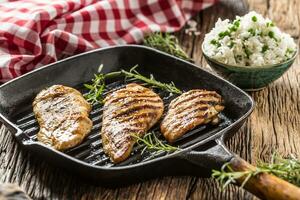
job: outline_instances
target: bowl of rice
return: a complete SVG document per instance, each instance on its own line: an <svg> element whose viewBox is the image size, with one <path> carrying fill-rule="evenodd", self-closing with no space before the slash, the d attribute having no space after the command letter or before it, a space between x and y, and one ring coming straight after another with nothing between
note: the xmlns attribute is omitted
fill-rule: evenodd
<svg viewBox="0 0 300 200"><path fill-rule="evenodd" d="M246 90L258 90L263 88L280 77L283 73L287 71L294 61L297 56L298 50L297 46L292 37L288 34L282 32L272 21L253 11L241 17L237 16L233 22L227 19L223 20L219 19L216 23L214 28L210 32L206 34L202 46L203 54L209 64L215 71L226 79L238 86Z"/></svg>

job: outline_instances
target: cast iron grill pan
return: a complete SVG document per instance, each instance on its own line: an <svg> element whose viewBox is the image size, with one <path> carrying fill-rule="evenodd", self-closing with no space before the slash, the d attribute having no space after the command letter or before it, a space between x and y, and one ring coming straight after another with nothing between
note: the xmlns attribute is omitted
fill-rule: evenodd
<svg viewBox="0 0 300 200"><path fill-rule="evenodd" d="M165 156L168 152L150 151L147 150L142 152L145 146L136 144L134 147L130 157L126 160L117 164L112 163L107 155L103 152L101 137L100 135L102 119L102 105L96 103L92 105L92 110L90 114L90 118L93 122L93 126L92 130L82 143L68 150L64 151L67 155L80 160L88 164L106 167L123 166L147 161L158 157ZM219 125L201 125L190 131L180 138L172 145L177 146L182 149L198 142L213 135L231 124L233 120L223 112L219 115L221 119ZM33 141L37 141L36 135L39 129L39 125L34 116L31 105L29 103L24 111L14 117L17 126L23 131L25 142L29 143ZM176 98L179 95L173 95L168 92L158 89L153 89L163 100L165 108L162 120L168 109L168 106L172 99ZM104 95L121 88L133 81L128 81L128 80L121 79L108 84ZM153 131L159 139L165 143L167 142L160 132L160 121L149 131ZM86 94L87 90L81 84L76 87L82 94ZM134 81L137 83L148 87L144 83Z"/></svg>
<svg viewBox="0 0 300 200"><path fill-rule="evenodd" d="M253 166L231 152L225 147L224 142L236 133L250 115L254 107L254 103L250 96L229 82L190 63L148 47L133 45L124 45L100 49L77 55L41 68L0 86L0 119L8 128L23 148L40 156L40 160L46 160L57 167L66 169L77 176L97 184L110 186L125 185L156 177L179 175L192 175L204 177L210 176L211 170L220 168L223 164L228 162L234 171L243 171ZM114 165L103 152L100 135L102 109L100 105L94 105L91 115L94 123L93 130L81 145L62 153L46 146L36 141L36 134L38 130L38 126L32 112L32 102L37 93L43 89L55 84L61 84L79 89L83 93L87 93L81 85L92 79L100 64L104 64L103 73L107 73L123 69L128 70L137 63L140 67L138 71L145 75L153 74L156 79L165 82L173 82L180 88L186 91L197 88L217 91L223 97L225 108L221 115L222 121L218 126L200 126L188 133L174 144L179 146L182 150L170 154L145 152L141 155L143 147L135 146L132 155L124 162ZM251 178L244 188L264 199L299 199L300 189L269 174L264 174L258 178ZM123 87L125 83L119 80L115 80L109 84L109 91ZM158 90L156 92L163 98L166 107L175 96L170 96L166 93ZM160 139L166 142L160 135L158 125L152 128Z"/></svg>
<svg viewBox="0 0 300 200"><path fill-rule="evenodd" d="M251 113L254 107L254 103L250 96L238 88L221 78L180 59L147 47L132 45L124 45L95 50L72 57L41 68L26 75L0 86L0 120L6 125L17 140L25 149L40 156L40 160L47 160L58 168L64 168L80 177L98 184L102 184L112 186L125 185L142 181L151 178L169 175L184 175L209 176L212 169L220 168L227 161L234 171L243 171L254 167L231 152L225 147L223 142L237 132ZM43 89L55 84L61 84L79 89L83 93L87 93L81 85L91 80L100 64L104 64L103 73L118 71L121 67L126 70L139 63L139 71L145 75L153 74L157 80L164 82L172 81L181 89L188 90L198 88L216 91L223 96L225 108L221 115L222 121L218 126L200 126L188 133L174 144L179 146L182 150L170 154L145 152L141 155L143 147L135 146L132 155L124 162L114 165L103 152L100 135L102 109L100 105L94 105L91 115L94 125L93 130L81 145L62 153L46 146L36 141L36 134L38 130L38 125L32 112L32 102L37 93ZM268 174L264 174L258 178L251 178L244 188L258 196L264 199L299 199L300 189L278 178ZM119 80L109 83L108 91L124 87L125 83ZM156 92L163 98L166 107L175 96L168 96L168 94L158 90ZM160 135L158 125L152 128L158 137L166 142Z"/></svg>

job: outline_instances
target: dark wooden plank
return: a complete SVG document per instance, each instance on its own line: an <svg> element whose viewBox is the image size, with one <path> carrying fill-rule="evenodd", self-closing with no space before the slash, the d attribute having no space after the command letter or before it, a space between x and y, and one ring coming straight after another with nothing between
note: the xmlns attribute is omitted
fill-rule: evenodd
<svg viewBox="0 0 300 200"><path fill-rule="evenodd" d="M261 91L251 93L257 104L256 108L250 118L245 125L227 144L231 150L250 162L254 164L259 160L269 160L272 153L275 150L281 154L285 155L293 153L299 156L299 133L300 127L299 118L300 114L299 105L300 100L299 95L299 61L297 61L289 71L281 78L267 88ZM283 30L291 34L296 39L298 39L299 33L299 18L298 14L299 6L299 1L275 1L249 0L250 10L253 9L269 17ZM213 181L200 179L192 196L193 199L257 199L249 193L235 187L231 186L221 193L215 190L215 184ZM204 67L208 67L205 61L202 58L195 61ZM203 186L207 181L211 188L207 189L208 192L203 193ZM201 50L199 46L198 51L195 47L195 55L201 54ZM230 18L231 13L224 13L226 18ZM200 45L203 38L199 38ZM214 191L219 195L214 195ZM204 31L210 30L206 28ZM205 17L205 12L202 13ZM221 17L224 14L220 13ZM287 18L287 13L289 13Z"/></svg>

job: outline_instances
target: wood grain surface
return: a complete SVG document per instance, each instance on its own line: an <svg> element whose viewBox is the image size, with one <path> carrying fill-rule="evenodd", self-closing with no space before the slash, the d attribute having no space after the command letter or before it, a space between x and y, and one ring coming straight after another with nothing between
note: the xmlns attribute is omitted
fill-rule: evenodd
<svg viewBox="0 0 300 200"><path fill-rule="evenodd" d="M218 184L215 180L193 177L171 177L159 178L122 188L110 189L95 186L79 181L76 176L49 165L33 155L21 150L12 136L5 127L1 125L0 132L0 182L7 182L19 184L33 199L171 199L221 199L257 199L253 195L235 186L230 186L224 191L220 193ZM286 74L263 90L256 92L250 93L256 102L256 109L243 127L227 144L231 150L249 162L255 165L258 160L268 161L274 150L283 155L293 153L300 157L300 66L299 55L296 62ZM300 0L250 0L246 2L235 0L224 0L216 5L201 12L194 18L198 23L198 28L202 35L197 36L189 36L182 31L177 34L183 47L192 57L199 66L209 68L202 56L201 47L204 34L210 30L218 18L229 18L246 13L248 9L255 10L272 19L279 27L293 36L298 42L300 23Z"/></svg>

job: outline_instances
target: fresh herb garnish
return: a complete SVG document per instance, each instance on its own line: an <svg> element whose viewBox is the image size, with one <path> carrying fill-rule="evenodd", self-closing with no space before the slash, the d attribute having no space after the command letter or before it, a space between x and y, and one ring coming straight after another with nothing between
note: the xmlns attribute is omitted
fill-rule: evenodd
<svg viewBox="0 0 300 200"><path fill-rule="evenodd" d="M116 72L109 73L104 77L117 76L124 75L126 79L130 79L132 81L141 81L152 87L161 89L167 91L171 93L178 94L182 94L182 91L176 87L174 83L173 82L166 84L168 83L163 83L156 80L154 76L151 73L150 78L148 78L140 74L136 69L139 66L135 65L137 66L132 67L129 71L123 70Z"/></svg>
<svg viewBox="0 0 300 200"><path fill-rule="evenodd" d="M233 21L233 25L231 25L228 29L228 30L221 32L218 34L220 40L221 40L226 36L231 36L231 33L236 32L238 29L240 25L240 19ZM218 47L222 46L221 45L219 41L215 39L214 39L210 41L210 44L214 45ZM233 47L233 43L231 43L229 47L231 48Z"/></svg>
<svg viewBox="0 0 300 200"><path fill-rule="evenodd" d="M274 153L272 156L270 163L265 163L263 162L259 163L255 170L250 170L239 172L235 172L231 169L229 162L223 165L220 171L216 170L212 170L212 177L219 181L221 184L223 190L228 184L232 183L236 183L237 179L242 177L246 177L241 186L242 188L251 177L255 176L261 173L267 173L272 174L289 182L299 187L300 187L300 162L295 156L291 155L287 158L284 158Z"/></svg>
<svg viewBox="0 0 300 200"><path fill-rule="evenodd" d="M214 39L213 40L212 39L210 43L218 47L222 46L221 45L220 42Z"/></svg>
<svg viewBox="0 0 300 200"><path fill-rule="evenodd" d="M266 25L268 27L274 27L275 26L273 22L267 22Z"/></svg>
<svg viewBox="0 0 300 200"><path fill-rule="evenodd" d="M275 33L273 31L269 31L268 34L268 36L276 41L278 41L276 37L275 38Z"/></svg>
<svg viewBox="0 0 300 200"><path fill-rule="evenodd" d="M236 20L233 22L234 26L236 26L238 28L240 25L240 19Z"/></svg>
<svg viewBox="0 0 300 200"><path fill-rule="evenodd" d="M257 17L255 16L253 16L252 19L253 22L257 22Z"/></svg>
<svg viewBox="0 0 300 200"><path fill-rule="evenodd" d="M229 45L230 49L231 47L232 49L235 44L232 40Z"/></svg>
<svg viewBox="0 0 300 200"><path fill-rule="evenodd" d="M253 28L251 28L247 31L253 36L255 36L256 32Z"/></svg>
<svg viewBox="0 0 300 200"><path fill-rule="evenodd" d="M234 26L230 26L232 27L229 27L229 31L232 32L233 32L237 31L238 27Z"/></svg>
<svg viewBox="0 0 300 200"><path fill-rule="evenodd" d="M235 20L233 23L233 25L229 27L228 31L230 32L228 33L236 32L238 29L240 25L240 20Z"/></svg>
<svg viewBox="0 0 300 200"><path fill-rule="evenodd" d="M105 80L121 76L124 76L126 80L130 79L132 81L141 81L145 83L145 84L154 88L159 88L159 89L167 91L174 94L182 94L181 90L177 88L173 82L169 83L164 83L157 81L153 75L151 73L150 78L148 78L140 74L136 69L138 67L137 65L133 67L128 71L124 70L113 72L105 74L100 73L103 66L101 65L99 68L98 73L100 74L94 74L95 78L93 79L91 84L84 84L84 85L89 91L84 97L91 103L93 104L97 102L101 103L102 104L104 99L103 94L104 91L106 86L105 84Z"/></svg>
<svg viewBox="0 0 300 200"><path fill-rule="evenodd" d="M292 54L294 53L294 50L290 48L287 48L286 52L285 53L285 57L289 58L291 55Z"/></svg>
<svg viewBox="0 0 300 200"><path fill-rule="evenodd" d="M92 83L90 84L84 84L84 86L90 91L83 97L85 97L87 101L93 104L97 102L98 102L102 103L104 98L103 95L103 94L105 87L105 75L101 73L100 73L103 67L103 65L100 65L98 72L100 74L94 74L94 79L92 79Z"/></svg>
<svg viewBox="0 0 300 200"><path fill-rule="evenodd" d="M213 38L210 42L211 44L216 45L217 43L218 42L214 39Z"/></svg>
<svg viewBox="0 0 300 200"><path fill-rule="evenodd" d="M300 187L300 162L292 153L289 157L285 158L281 157L283 156L278 156L275 152L272 156L271 161L269 164L263 162L259 163L259 168L266 170L267 173L270 173L291 183L299 187Z"/></svg>
<svg viewBox="0 0 300 200"><path fill-rule="evenodd" d="M139 137L138 135L134 134L132 134L132 137L136 139L138 145L143 146L145 146L142 151L142 155L145 151L146 150L162 152L172 152L180 150L180 148L178 147L172 146L163 142L158 138L154 132L151 132L144 135L146 136L143 137Z"/></svg>
<svg viewBox="0 0 300 200"><path fill-rule="evenodd" d="M174 35L169 35L171 34L158 32L153 34L152 34L145 38L144 43L145 46L148 46L165 52L180 58L189 61L193 61L181 47L177 39Z"/></svg>
<svg viewBox="0 0 300 200"><path fill-rule="evenodd" d="M274 32L273 31L269 31L268 35L270 38L274 38Z"/></svg>
<svg viewBox="0 0 300 200"><path fill-rule="evenodd" d="M286 53L287 54L291 54L295 51L293 49L289 48L287 48Z"/></svg>
<svg viewBox="0 0 300 200"><path fill-rule="evenodd" d="M262 53L264 53L269 49L268 45L264 45L262 48Z"/></svg>
<svg viewBox="0 0 300 200"><path fill-rule="evenodd" d="M226 30L227 31L222 32L221 31L218 35L220 39L222 39L226 36L230 36L230 32Z"/></svg>
<svg viewBox="0 0 300 200"><path fill-rule="evenodd" d="M220 171L216 170L212 170L212 177L216 179L221 185L221 190L223 190L231 183L236 183L237 180L241 178L247 176L241 185L241 187L245 187L244 186L249 179L253 176L255 176L261 172L260 170L254 171L249 170L249 171L234 172L232 168L230 167L229 163L225 163L222 167Z"/></svg>

